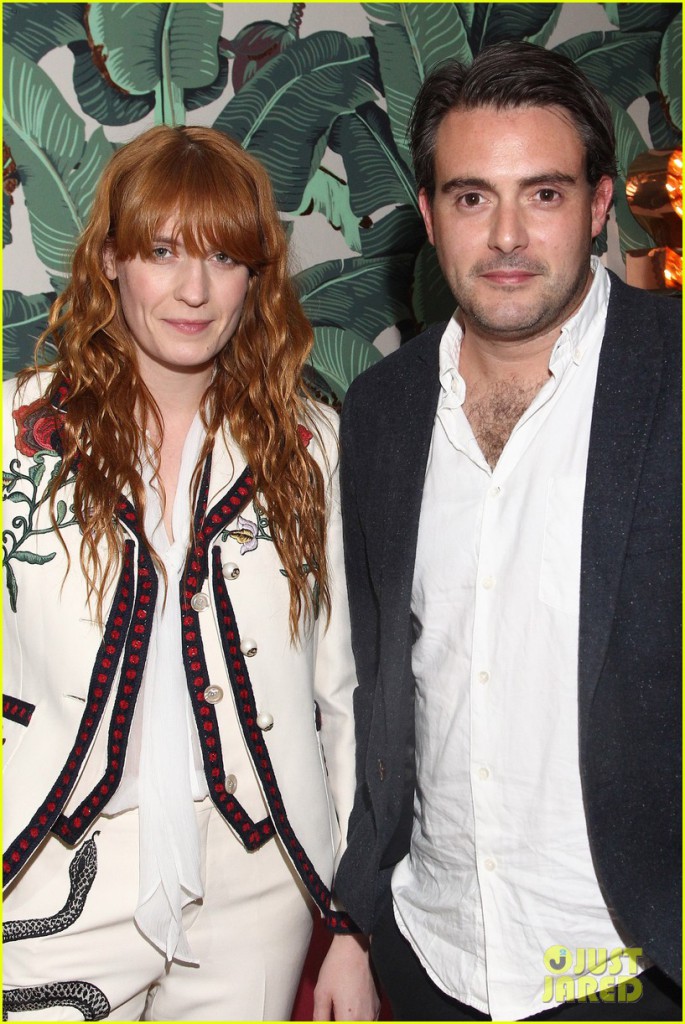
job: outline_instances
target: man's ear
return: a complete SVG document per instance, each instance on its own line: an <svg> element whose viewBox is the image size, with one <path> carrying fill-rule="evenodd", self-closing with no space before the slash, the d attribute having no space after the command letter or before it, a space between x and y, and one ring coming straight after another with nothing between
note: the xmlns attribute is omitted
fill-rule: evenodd
<svg viewBox="0 0 685 1024"><path fill-rule="evenodd" d="M418 194L418 200L420 211L424 221L429 241L434 245L432 209L431 201L425 189L421 188Z"/></svg>
<svg viewBox="0 0 685 1024"><path fill-rule="evenodd" d="M103 264L103 269L106 276L111 282L117 279L116 259L113 242L106 240L103 250L102 258Z"/></svg>
<svg viewBox="0 0 685 1024"><path fill-rule="evenodd" d="M592 237L594 238L599 235L605 225L608 213L613 197L613 180L605 174L599 181L595 187L592 199Z"/></svg>

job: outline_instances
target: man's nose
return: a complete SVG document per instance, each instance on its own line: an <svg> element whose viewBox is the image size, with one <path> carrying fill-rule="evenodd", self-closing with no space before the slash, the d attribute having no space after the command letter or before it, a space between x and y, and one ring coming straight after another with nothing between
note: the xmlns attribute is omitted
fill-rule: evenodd
<svg viewBox="0 0 685 1024"><path fill-rule="evenodd" d="M489 246L506 254L525 247L529 241L523 212L517 202L499 202L493 214L490 227Z"/></svg>

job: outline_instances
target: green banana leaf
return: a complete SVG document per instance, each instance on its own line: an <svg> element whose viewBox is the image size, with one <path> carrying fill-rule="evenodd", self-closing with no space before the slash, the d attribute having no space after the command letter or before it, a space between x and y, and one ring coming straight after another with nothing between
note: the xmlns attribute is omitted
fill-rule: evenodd
<svg viewBox="0 0 685 1024"><path fill-rule="evenodd" d="M611 23L618 28L625 32L645 30L655 30L662 33L681 8L680 3L632 3L601 3Z"/></svg>
<svg viewBox="0 0 685 1024"><path fill-rule="evenodd" d="M426 237L423 220L414 207L402 206L395 208L377 221L368 229L361 233L361 253L366 258L381 257L404 253L417 254L424 242Z"/></svg>
<svg viewBox="0 0 685 1024"><path fill-rule="evenodd" d="M645 96L649 104L648 121L649 133L652 149L669 149L680 148L682 144L681 132L669 120L664 109L665 101L661 93L649 93ZM679 96L676 103L680 102Z"/></svg>
<svg viewBox="0 0 685 1024"><path fill-rule="evenodd" d="M426 75L437 63L448 58L456 58L470 63L472 56L463 22L455 5L448 3L431 3L425 4L403 3L375 4L362 4L370 20L370 26L376 43L391 129L398 150L407 164L411 163L406 133L413 102Z"/></svg>
<svg viewBox="0 0 685 1024"><path fill-rule="evenodd" d="M343 157L350 190L352 211L360 218L382 207L395 203L411 203L418 210L413 173L397 149L391 132L387 114L375 103L369 102L337 118L333 125L328 141L330 148Z"/></svg>
<svg viewBox="0 0 685 1024"><path fill-rule="evenodd" d="M3 8L3 34L5 39L11 41L13 47L36 63L47 53L57 47L69 44L78 40L85 40L86 36L83 20L86 3L65 3L47 4L25 3L4 3Z"/></svg>
<svg viewBox="0 0 685 1024"><path fill-rule="evenodd" d="M67 179L68 188L75 201L81 221L85 223L88 219L98 183L104 168L115 151L116 147L106 139L103 129L99 127L94 132L86 144L81 158L77 166Z"/></svg>
<svg viewBox="0 0 685 1024"><path fill-rule="evenodd" d="M418 255L415 266L412 297L414 316L421 329L431 324L449 320L454 313L456 302L442 274L434 247L426 240Z"/></svg>
<svg viewBox="0 0 685 1024"><path fill-rule="evenodd" d="M351 331L366 342L372 342L383 329L411 316L408 299L414 257L410 254L400 254L378 259L353 258L322 263L301 272L294 277L305 312L313 326L335 326Z"/></svg>
<svg viewBox="0 0 685 1024"><path fill-rule="evenodd" d="M12 199L10 195L3 191L3 248L12 242L11 208L12 204Z"/></svg>
<svg viewBox="0 0 685 1024"><path fill-rule="evenodd" d="M355 215L350 206L350 191L347 184L325 168L319 167L307 185L300 206L295 212L298 216L305 216L314 213L321 213L335 230L341 231L348 246L354 251L361 252L360 227L360 218Z"/></svg>
<svg viewBox="0 0 685 1024"><path fill-rule="evenodd" d="M310 360L315 369L329 382L339 399L343 399L349 386L357 375L382 358L381 353L372 345L356 336L353 332L336 327L316 327L314 331L315 341Z"/></svg>
<svg viewBox="0 0 685 1024"><path fill-rule="evenodd" d="M77 98L83 112L103 125L120 126L135 123L147 115L155 106L155 94L153 90L142 96L126 94L114 87L94 60L92 48L88 42L77 42L69 46L74 56L73 83Z"/></svg>
<svg viewBox="0 0 685 1024"><path fill-rule="evenodd" d="M667 102L670 121L682 133L682 9L667 28L662 41L660 51L659 82L661 92Z"/></svg>
<svg viewBox="0 0 685 1024"><path fill-rule="evenodd" d="M340 32L318 32L294 43L259 70L227 104L213 125L236 139L265 165L270 174L279 207L283 212L292 212L300 206L305 189L323 154L331 125L340 114L374 98L381 88L367 40L349 38Z"/></svg>
<svg viewBox="0 0 685 1024"><path fill-rule="evenodd" d="M562 4L536 3L475 3L473 7L473 18L468 33L469 42L474 55L487 46L506 40L517 40L529 42L544 46L556 25L562 8Z"/></svg>
<svg viewBox="0 0 685 1024"><path fill-rule="evenodd" d="M624 261L627 252L637 249L653 247L654 242L647 232L643 230L632 215L625 195L625 186L628 169L635 158L649 148L630 115L609 98L616 138L617 163L619 175L615 185L613 211L617 223L621 251Z"/></svg>
<svg viewBox="0 0 685 1024"><path fill-rule="evenodd" d="M602 93L625 109L636 99L656 89L655 71L658 58L661 35L657 32L626 33L618 31L584 33L554 47L554 51L565 55L572 59Z"/></svg>
<svg viewBox="0 0 685 1024"><path fill-rule="evenodd" d="M87 19L89 34L106 74L114 85L126 93L145 96L153 90L156 100L156 123L183 124L185 119L183 90L211 86L219 75L218 47L223 23L223 13L221 5L176 3L165 4L147 3L112 4L89 4Z"/></svg>
<svg viewBox="0 0 685 1024"><path fill-rule="evenodd" d="M34 352L37 339L46 327L49 309L56 296L52 293L42 293L31 295L25 295L13 290L4 290L3 295L3 379L9 378L33 362ZM46 355L57 354L53 345L46 347Z"/></svg>
<svg viewBox="0 0 685 1024"><path fill-rule="evenodd" d="M84 123L62 97L56 84L34 63L9 45L5 48L4 69L3 111L6 143L10 146L23 186L33 240L37 255L49 271L67 276L74 239L83 227L77 201L70 191L67 183L85 148Z"/></svg>
<svg viewBox="0 0 685 1024"><path fill-rule="evenodd" d="M224 54L219 54L219 72L217 77L210 85L202 87L184 90L184 103L187 111L198 109L213 102L221 97L228 83L229 67L229 60Z"/></svg>

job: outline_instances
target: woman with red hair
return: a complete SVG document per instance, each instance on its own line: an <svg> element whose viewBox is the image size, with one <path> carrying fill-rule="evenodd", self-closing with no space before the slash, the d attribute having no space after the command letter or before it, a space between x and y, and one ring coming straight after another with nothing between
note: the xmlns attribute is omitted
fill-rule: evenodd
<svg viewBox="0 0 685 1024"><path fill-rule="evenodd" d="M334 416L310 398L301 376L313 337L287 275L287 247L265 170L235 143L212 129L157 127L117 151L103 173L87 226L75 249L70 285L54 304L41 347L55 346L56 357L8 382L5 393L5 698L4 1005L10 1019L120 1019L286 1019L290 1014L316 910L336 933L316 990L315 1013L319 1019L372 1018L378 1008L365 950L330 893L354 792L353 670L342 559Z"/></svg>

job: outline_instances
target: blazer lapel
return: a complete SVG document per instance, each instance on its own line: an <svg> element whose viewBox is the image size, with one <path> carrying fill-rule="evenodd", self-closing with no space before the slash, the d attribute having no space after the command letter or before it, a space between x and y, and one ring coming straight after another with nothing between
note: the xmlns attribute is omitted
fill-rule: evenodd
<svg viewBox="0 0 685 1024"><path fill-rule="evenodd" d="M605 333L600 358L590 439L585 493L582 542L579 644L579 713L581 728L587 719L607 649L640 476L660 382L662 359L662 343L638 296L613 275Z"/></svg>
<svg viewBox="0 0 685 1024"><path fill-rule="evenodd" d="M424 481L439 393L439 373L438 352L444 324L429 330L419 344L417 354L401 387L395 389L394 423L384 430L384 437L393 439L393 447L387 451L386 469L380 482L385 506L384 536L381 586L384 598L381 602L381 641L397 645L397 650L403 650L410 613L411 592Z"/></svg>

